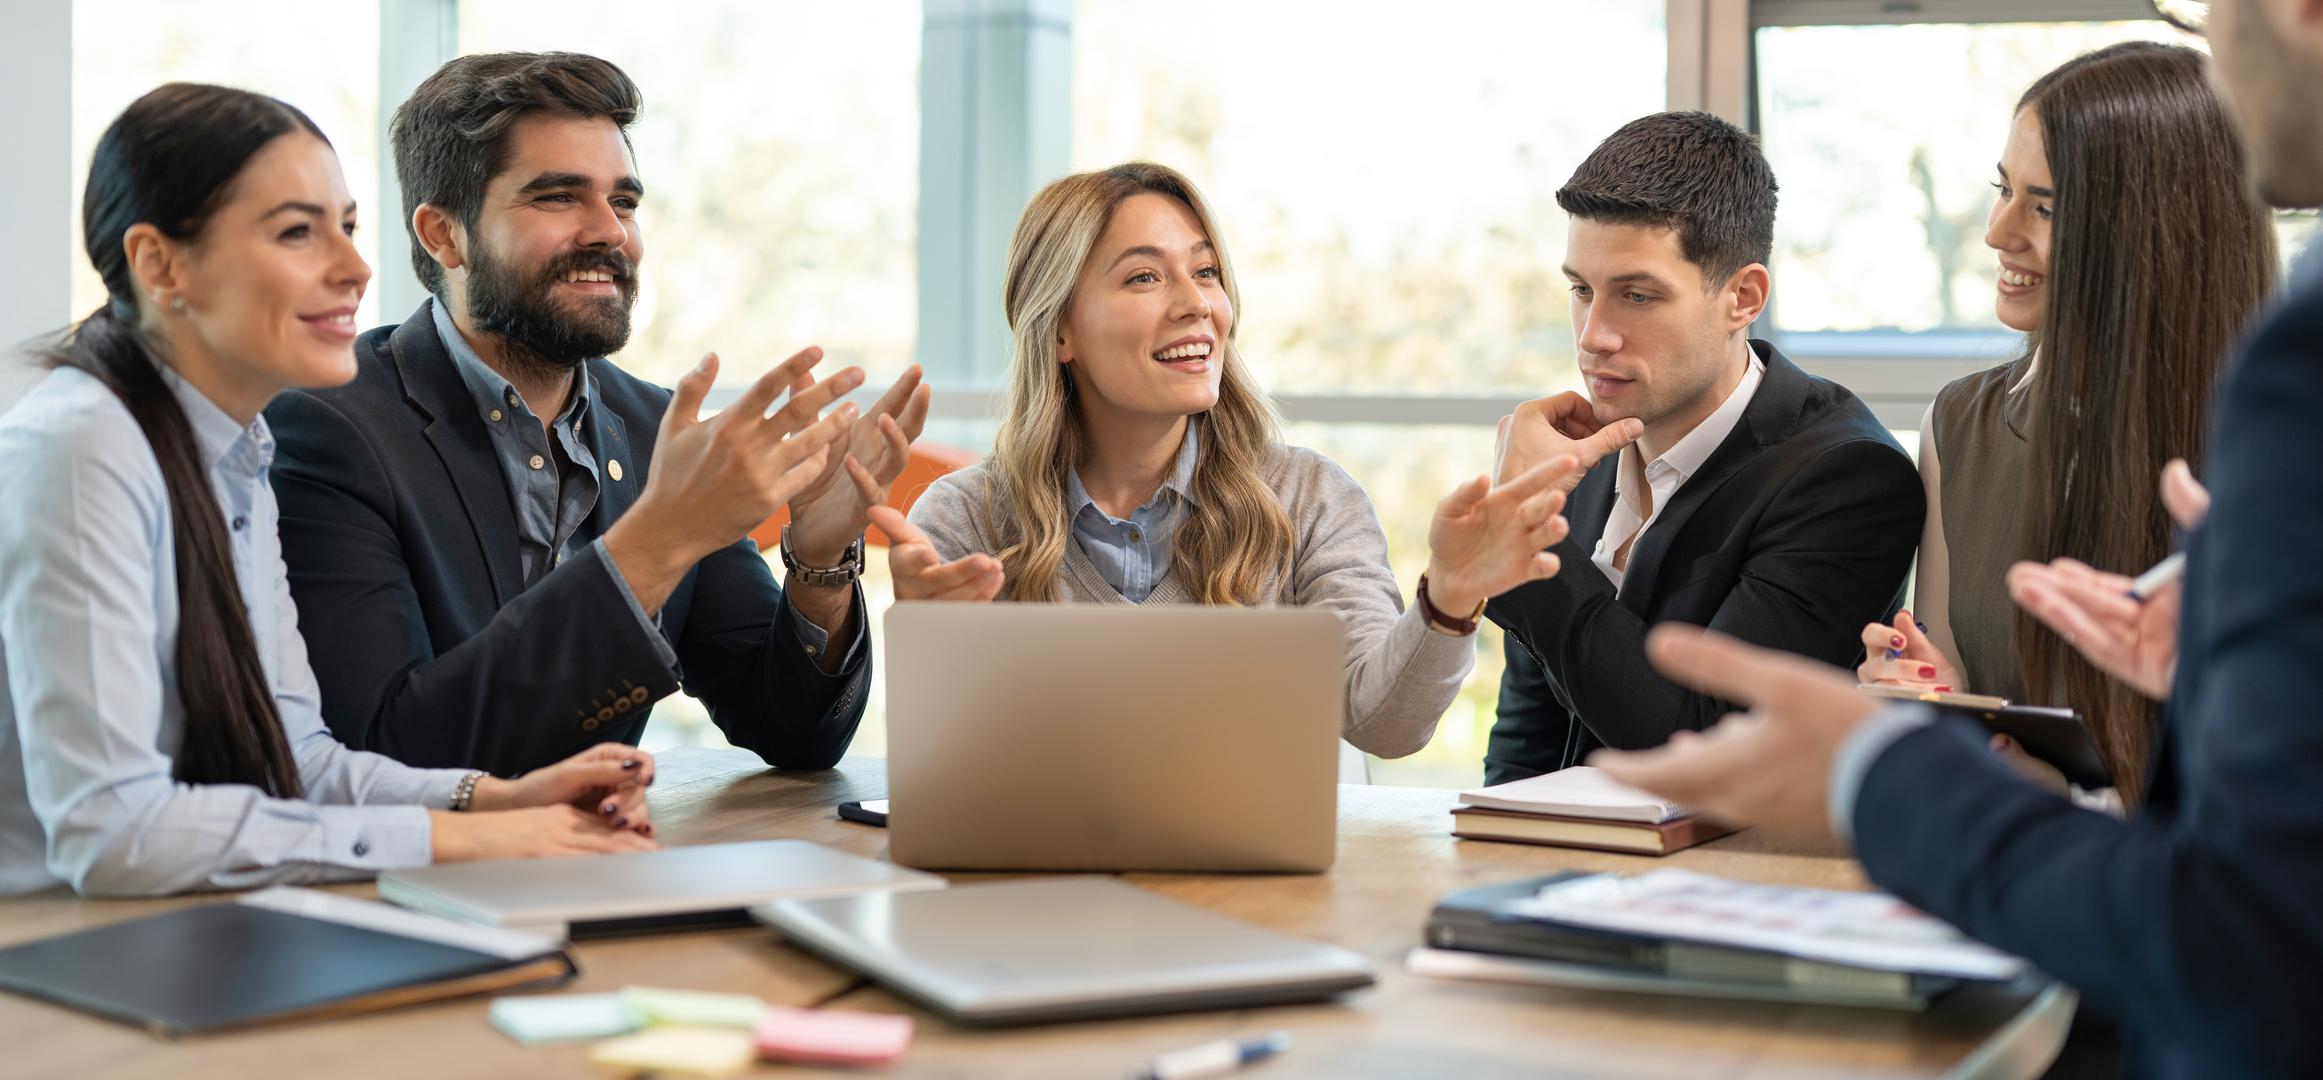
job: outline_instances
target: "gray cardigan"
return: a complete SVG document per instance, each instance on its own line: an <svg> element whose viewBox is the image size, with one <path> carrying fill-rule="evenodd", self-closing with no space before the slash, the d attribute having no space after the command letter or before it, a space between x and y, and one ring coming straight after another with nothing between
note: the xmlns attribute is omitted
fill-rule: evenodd
<svg viewBox="0 0 2323 1080"><path fill-rule="evenodd" d="M1380 757L1402 757L1424 748L1475 662L1474 638L1455 638L1431 630L1416 607L1407 611L1389 563L1385 537L1364 491L1342 468L1311 449L1288 447L1275 464L1270 481L1291 518L1295 534L1290 580L1272 579L1263 588L1260 606L1317 606L1337 613L1347 630L1345 739ZM946 561L997 550L976 519L987 475L981 464L941 478L916 501L909 515ZM1060 571L1059 597L1071 603L1130 603L1107 583L1074 539ZM1197 602L1175 576L1165 574L1146 604Z"/></svg>

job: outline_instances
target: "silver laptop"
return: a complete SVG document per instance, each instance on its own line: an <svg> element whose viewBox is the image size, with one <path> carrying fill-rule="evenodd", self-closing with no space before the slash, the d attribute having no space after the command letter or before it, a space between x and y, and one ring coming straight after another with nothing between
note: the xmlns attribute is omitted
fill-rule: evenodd
<svg viewBox="0 0 2323 1080"><path fill-rule="evenodd" d="M460 921L576 938L749 923L748 907L778 898L838 896L870 891L941 889L947 884L942 878L800 840L775 840L676 847L631 854L458 863L390 872L377 879L380 898L404 907Z"/></svg>
<svg viewBox="0 0 2323 1080"><path fill-rule="evenodd" d="M1338 748L1343 712L1344 632L1336 616L1321 610L1109 605L906 603L891 607L885 618L891 857L906 866L964 869L1319 871L1334 857Z"/></svg>
<svg viewBox="0 0 2323 1080"><path fill-rule="evenodd" d="M870 977L959 1024L1000 1025L1312 1001L1372 983L1369 962L1349 950L1280 935L1104 877L1073 877L958 886L941 892L871 895L828 900L776 902L751 911L790 942Z"/></svg>

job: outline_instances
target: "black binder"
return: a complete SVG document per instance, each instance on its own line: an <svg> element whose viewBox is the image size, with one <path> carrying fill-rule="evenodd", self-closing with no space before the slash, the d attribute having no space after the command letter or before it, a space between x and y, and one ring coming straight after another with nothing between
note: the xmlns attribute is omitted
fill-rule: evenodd
<svg viewBox="0 0 2323 1080"><path fill-rule="evenodd" d="M462 946L228 901L201 905L0 949L0 988L139 1026L158 1036L173 1037L287 1020L351 1014L411 1003L571 979L578 968L561 948L515 959Z"/></svg>

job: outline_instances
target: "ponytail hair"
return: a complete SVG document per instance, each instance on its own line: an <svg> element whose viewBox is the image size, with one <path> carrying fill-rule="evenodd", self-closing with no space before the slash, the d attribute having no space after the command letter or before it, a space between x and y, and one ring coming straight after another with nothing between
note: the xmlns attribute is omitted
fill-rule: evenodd
<svg viewBox="0 0 2323 1080"><path fill-rule="evenodd" d="M174 754L174 777L188 784L248 784L281 798L298 798L303 791L237 584L227 527L189 420L162 377L153 345L139 330L140 306L123 244L129 228L147 222L175 241L196 238L251 158L277 137L300 132L324 138L308 116L278 99L230 88L172 82L141 97L107 128L96 148L84 197L84 249L109 293L107 303L76 325L47 357L51 365L79 370L102 382L127 408L155 454L169 499L179 615L175 646L176 677L184 720L183 739Z"/></svg>

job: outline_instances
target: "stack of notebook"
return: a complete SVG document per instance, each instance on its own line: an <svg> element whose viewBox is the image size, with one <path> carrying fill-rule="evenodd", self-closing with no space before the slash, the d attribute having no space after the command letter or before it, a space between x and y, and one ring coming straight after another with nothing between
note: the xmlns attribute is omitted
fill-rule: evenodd
<svg viewBox="0 0 2323 1080"><path fill-rule="evenodd" d="M2006 981L2023 971L2023 962L1962 937L1952 929L1886 895L1757 885L1672 869L1637 875L1566 873L1450 894L1432 911L1425 933L1427 945L1410 953L1406 969L1430 977L1706 997L1914 1009L1964 981Z"/></svg>
<svg viewBox="0 0 2323 1080"><path fill-rule="evenodd" d="M1454 809L1454 836L1658 855L1666 854L1731 833L1735 828L1698 818L1673 803L1615 782L1595 768L1581 766L1462 793L1463 805Z"/></svg>

